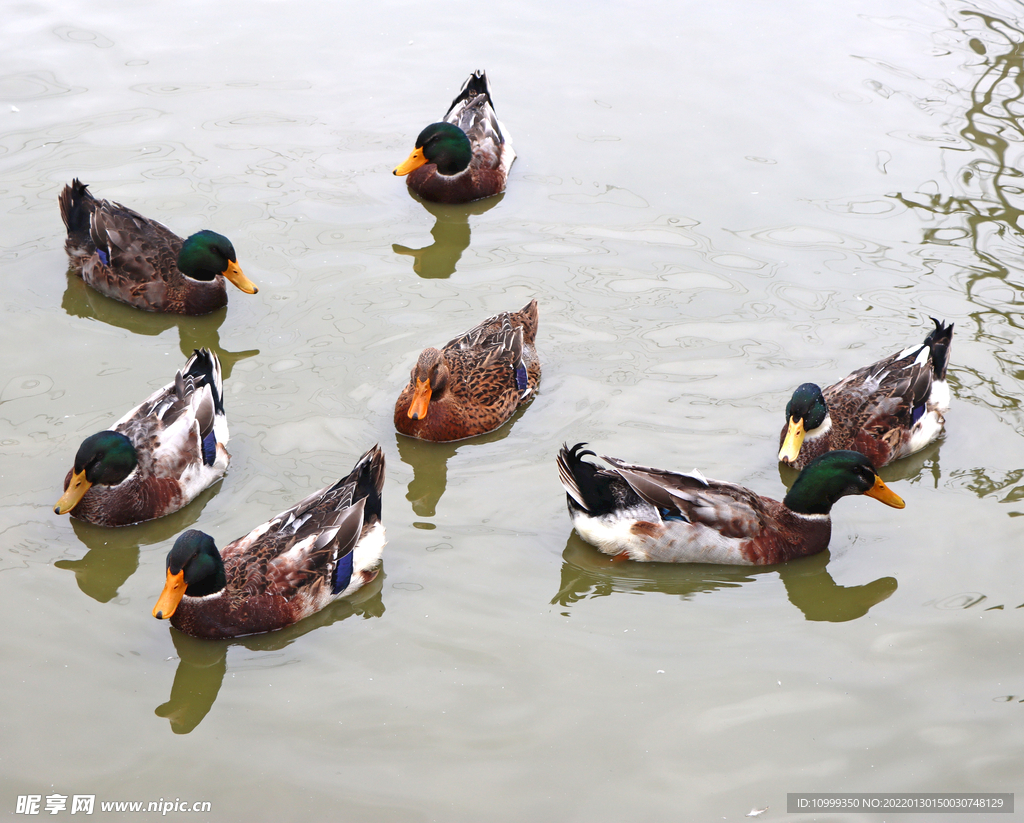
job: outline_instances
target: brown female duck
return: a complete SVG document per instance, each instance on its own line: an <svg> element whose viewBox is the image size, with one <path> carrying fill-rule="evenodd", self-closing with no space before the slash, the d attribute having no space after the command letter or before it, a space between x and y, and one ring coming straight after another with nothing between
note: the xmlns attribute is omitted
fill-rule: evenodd
<svg viewBox="0 0 1024 823"><path fill-rule="evenodd" d="M410 380L396 402L394 417L396 429L405 435L438 442L457 440L491 431L506 422L520 405L533 398L540 378L541 368L535 347L538 318L537 301L533 300L519 312L496 314L461 336L452 340L441 349L429 348L422 352L412 370Z"/></svg>

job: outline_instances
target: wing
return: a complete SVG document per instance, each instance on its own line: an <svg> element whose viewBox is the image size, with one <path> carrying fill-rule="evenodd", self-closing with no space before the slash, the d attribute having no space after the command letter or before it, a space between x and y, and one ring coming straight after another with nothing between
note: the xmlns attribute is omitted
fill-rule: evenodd
<svg viewBox="0 0 1024 823"><path fill-rule="evenodd" d="M768 529L767 501L746 488L730 483L707 479L697 470L690 474L673 472L634 465L602 455L602 459L609 463L639 496L657 508L663 520L679 519L715 530L725 538L756 539Z"/></svg>
<svg viewBox="0 0 1024 823"><path fill-rule="evenodd" d="M183 241L166 227L120 204L104 200L99 202L91 217L90 232L101 265L94 266L90 274L90 283L102 291L113 292L143 303L155 304L163 298L168 274L177 271L177 257Z"/></svg>

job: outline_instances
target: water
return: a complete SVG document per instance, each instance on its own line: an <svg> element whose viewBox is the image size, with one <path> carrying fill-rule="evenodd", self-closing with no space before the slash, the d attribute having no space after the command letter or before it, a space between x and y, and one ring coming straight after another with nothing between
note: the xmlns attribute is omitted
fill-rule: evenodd
<svg viewBox="0 0 1024 823"><path fill-rule="evenodd" d="M787 791L1018 791L1022 769L1022 385L1022 7L1019 3L653 4L629 10L590 4L324 6L299 0L286 4L20 4L9 9L0 70L0 229L5 291L0 382L2 655L2 809L13 816L19 795L94 794L99 800L210 800L213 819L496 820L736 819L768 805L760 820L784 819ZM955 322L947 437L882 474L908 504L899 512L859 497L838 503L830 553L769 570L612 564L572 533L553 460L560 444L587 441L600 453L741 482L772 497L785 492L774 456L788 393L805 379L827 383L925 336L931 315ZM211 644L184 638L150 616L173 537L194 525L224 544L342 474L376 441L386 450L384 575L361 595L276 634ZM106 531L51 513L77 445L168 380L195 346L214 346L224 362L233 460L227 478L182 512L151 524ZM56 194L74 177L185 234L209 226L230 237L259 295L231 291L228 309L198 320L148 316L100 297L67 274ZM450 446L411 442L393 433L391 410L418 352L536 296L540 304L541 393L499 432ZM475 68L485 68L519 156L505 196L463 208L423 207L390 172Z"/></svg>

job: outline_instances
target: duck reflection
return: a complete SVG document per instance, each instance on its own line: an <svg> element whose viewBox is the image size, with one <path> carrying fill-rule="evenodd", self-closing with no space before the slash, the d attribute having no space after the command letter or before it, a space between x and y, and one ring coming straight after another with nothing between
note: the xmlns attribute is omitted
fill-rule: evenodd
<svg viewBox="0 0 1024 823"><path fill-rule="evenodd" d="M169 631L179 661L172 684L169 699L155 709L155 715L169 719L171 730L176 734L188 734L196 728L211 710L221 688L227 669L227 658L230 647L240 646L251 651L280 651L307 633L357 615L365 619L383 616L385 609L382 598L382 584L385 576L382 572L376 579L350 599L336 601L323 610L279 631L229 640L204 640L191 637L169 627Z"/></svg>
<svg viewBox="0 0 1024 823"><path fill-rule="evenodd" d="M236 362L259 354L259 350L229 352L221 347L219 339L219 328L227 316L227 309L223 308L206 315L195 317L143 311L100 294L88 286L80 277L70 273L67 276L68 284L62 299L62 307L68 315L92 319L139 334L155 336L177 326L179 332L179 343L182 353L189 358L195 349L210 348L216 352L221 363L223 378L228 379Z"/></svg>
<svg viewBox="0 0 1024 823"><path fill-rule="evenodd" d="M89 549L80 560L57 560L54 565L58 568L74 572L77 583L82 592L101 603L107 603L117 596L120 588L138 568L141 547L170 540L189 527L200 517L205 506L221 486L219 481L198 495L189 505L170 515L135 525L113 528L94 525L71 518L70 522L77 538Z"/></svg>
<svg viewBox="0 0 1024 823"><path fill-rule="evenodd" d="M864 616L873 606L889 597L898 588L895 578L885 577L860 586L847 587L836 584L826 568L830 558L828 551L769 567L731 566L695 564L644 563L615 561L584 542L576 533L572 531L563 554L560 588L550 603L567 607L581 600L610 595L617 592L659 592L690 600L697 594L738 587L754 581L759 574L778 574L785 586L789 599L809 621L845 622Z"/></svg>
<svg viewBox="0 0 1024 823"><path fill-rule="evenodd" d="M434 517L440 499L446 490L448 461L462 448L476 444L495 442L507 437L515 423L527 409L522 407L504 424L494 431L457 441L447 442L426 441L396 433L396 441L400 459L413 469L413 478L410 482L406 498L412 505L413 512L419 517ZM434 528L431 524L413 524L418 527Z"/></svg>
<svg viewBox="0 0 1024 823"><path fill-rule="evenodd" d="M434 242L426 247L414 249L393 243L392 249L395 253L413 257L413 271L424 279L438 279L450 277L454 273L463 252L470 244L471 231L468 220L469 216L482 214L497 205L505 195L500 195L461 205L443 205L420 200L425 209L437 218L431 232Z"/></svg>

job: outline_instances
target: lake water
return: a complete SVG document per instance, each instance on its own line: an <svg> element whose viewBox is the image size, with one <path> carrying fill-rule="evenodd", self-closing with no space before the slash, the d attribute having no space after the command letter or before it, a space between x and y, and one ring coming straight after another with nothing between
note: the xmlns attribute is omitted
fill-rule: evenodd
<svg viewBox="0 0 1024 823"><path fill-rule="evenodd" d="M210 820L493 821L743 820L785 820L787 792L1024 792L1024 447L1024 241L1024 6L1015 2L653 3L375 4L363 7L308 2L134 4L68 2L9 5L0 68L0 243L4 288L0 388L0 611L2 626L0 813L17 817L18 796L79 795L105 800L211 802ZM830 553L765 570L612 563L573 534L553 459L561 443L586 441L601 454L740 482L775 498L786 493L775 458L788 395L802 381L828 382L925 337L933 315L955 323L946 437L882 473L908 505L900 512L859 497L838 503ZM150 617L174 536L194 525L224 544L341 475L375 441L386 451L384 574L362 594L282 632L224 643L193 641ZM78 445L169 379L195 346L213 346L223 358L233 460L226 479L177 515L113 531L52 514ZM57 194L74 177L185 234L210 227L230 237L259 295L230 291L228 309L196 320L147 315L105 299L68 274ZM537 399L497 433L447 446L397 437L391 411L419 350L537 297L544 376ZM484 68L518 155L505 196L463 207L424 207L391 172L476 68ZM879 814L799 815L850 823Z"/></svg>

